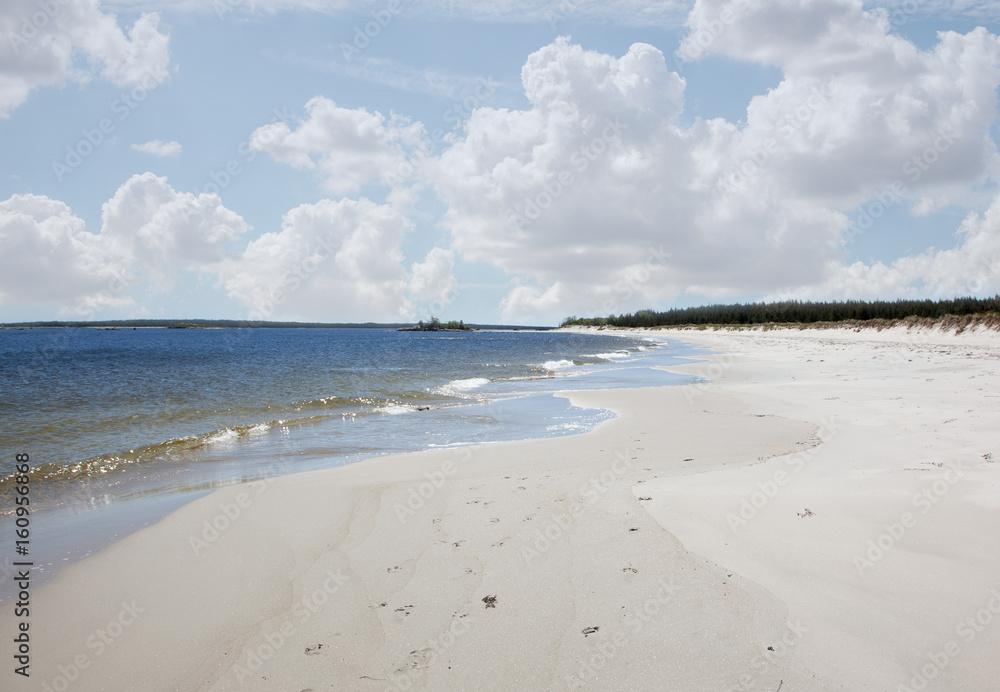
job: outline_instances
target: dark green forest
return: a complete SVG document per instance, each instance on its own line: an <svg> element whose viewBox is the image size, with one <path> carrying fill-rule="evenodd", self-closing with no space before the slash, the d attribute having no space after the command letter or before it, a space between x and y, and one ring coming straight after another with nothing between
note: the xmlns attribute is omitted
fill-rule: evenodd
<svg viewBox="0 0 1000 692"><path fill-rule="evenodd" d="M819 302L795 301L704 306L663 311L642 310L635 313L592 318L568 317L561 326L657 327L676 326L790 324L806 324L840 322L894 321L916 318L935 320L950 316L984 315L1000 311L1000 295L989 298L975 298L969 297L938 301L920 300Z"/></svg>

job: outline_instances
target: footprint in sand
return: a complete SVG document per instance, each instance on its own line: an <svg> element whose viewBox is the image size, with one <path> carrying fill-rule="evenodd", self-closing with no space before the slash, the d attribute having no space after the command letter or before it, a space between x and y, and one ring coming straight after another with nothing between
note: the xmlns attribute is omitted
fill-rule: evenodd
<svg viewBox="0 0 1000 692"><path fill-rule="evenodd" d="M410 652L405 662L396 669L397 674L419 669L422 670L427 668L435 655L434 650L429 647L424 647Z"/></svg>

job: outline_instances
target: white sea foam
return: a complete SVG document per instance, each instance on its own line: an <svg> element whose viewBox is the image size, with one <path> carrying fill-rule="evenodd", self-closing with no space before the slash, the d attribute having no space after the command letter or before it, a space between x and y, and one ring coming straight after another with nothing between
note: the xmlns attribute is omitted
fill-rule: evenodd
<svg viewBox="0 0 1000 692"><path fill-rule="evenodd" d="M229 442L237 440L239 436L238 432L230 428L225 428L215 432L205 439L205 444L213 444Z"/></svg>
<svg viewBox="0 0 1000 692"><path fill-rule="evenodd" d="M460 379L451 381L448 386L458 390L467 390L476 389L489 384L490 380L486 378L477 377L477 378Z"/></svg>
<svg viewBox="0 0 1000 692"><path fill-rule="evenodd" d="M564 359L556 361L547 361L541 365L543 368L550 371L555 372L568 369L573 367L576 365L572 361Z"/></svg>
<svg viewBox="0 0 1000 692"><path fill-rule="evenodd" d="M569 423L561 423L547 426L546 431L551 433L553 432L576 431L587 431L588 426L578 423L573 422Z"/></svg>
<svg viewBox="0 0 1000 692"><path fill-rule="evenodd" d="M446 396L468 398L480 398L482 395L477 395L473 392L487 385L492 381L486 378L477 377L471 378L453 380L447 384L434 388L433 392Z"/></svg>
<svg viewBox="0 0 1000 692"><path fill-rule="evenodd" d="M418 410L416 406L406 404L394 403L390 403L374 409L377 412L390 415L395 415L412 412Z"/></svg>
<svg viewBox="0 0 1000 692"><path fill-rule="evenodd" d="M622 350L621 351L600 353L591 355L591 357L595 357L607 360L625 359L630 357L629 351Z"/></svg>

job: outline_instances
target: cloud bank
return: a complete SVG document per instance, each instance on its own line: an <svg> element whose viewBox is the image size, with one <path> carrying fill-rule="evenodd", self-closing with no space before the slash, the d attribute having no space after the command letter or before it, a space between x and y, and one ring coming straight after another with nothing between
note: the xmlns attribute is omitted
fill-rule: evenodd
<svg viewBox="0 0 1000 692"><path fill-rule="evenodd" d="M149 281L160 290L169 290L180 271L210 271L223 260L225 245L248 230L242 217L223 206L217 195L178 193L163 178L147 173L131 177L102 208L102 227L97 234L86 230L84 222L64 203L41 195L15 195L0 204L0 284L0 302L50 303L61 305L67 314L87 314L100 307L132 305L129 291L140 282Z"/></svg>
<svg viewBox="0 0 1000 692"><path fill-rule="evenodd" d="M463 137L441 156L432 179L448 208L445 218L456 251L469 260L490 262L522 280L503 301L507 315L551 315L556 312L604 313L655 305L684 291L718 297L822 286L831 297L848 288L838 264L850 219L845 212L892 189L899 194L890 203L908 203L934 195L945 204L954 190L980 183L997 170L997 153L988 131L996 116L996 89L1000 76L1000 42L982 28L965 35L944 32L933 51L923 52L888 31L886 15L850 2L749 4L737 2L697 2L689 20L692 33L725 13L729 20L699 51L781 66L785 76L776 88L751 100L742 125L716 119L680 125L685 83L657 48L637 43L621 58L591 52L563 38L529 56L521 78L532 108L521 110L479 108L466 123ZM774 12L797 14L798 34L767 36ZM909 293L908 284L872 286L872 293ZM685 41L680 52L693 53Z"/></svg>
<svg viewBox="0 0 1000 692"><path fill-rule="evenodd" d="M923 51L893 31L899 12L866 8L858 0L699 0L691 7L676 57L646 43L635 43L620 57L592 51L563 36L529 55L520 73L527 108L477 107L438 155L429 155L425 126L399 115L343 107L323 95L307 101L301 122L264 124L253 133L250 146L291 167L312 171L331 197L288 210L279 228L237 247L247 225L213 195L182 195L151 174L131 178L105 206L102 231L91 234L63 203L25 194L0 203L0 232L44 258L37 270L60 278L51 288L38 288L37 301L74 298L76 307L126 300L100 293L112 272L144 276L167 287L180 270L207 273L251 314L266 318L396 320L411 317L453 293L457 262L492 264L511 281L499 307L507 320L552 320L568 314L608 314L667 304L684 293L720 299L749 295L810 298L943 296L999 290L1000 196L982 214L970 213L955 234L955 245L880 264L846 263L846 245L895 205L919 215L995 193L1000 160L989 130L996 121L1000 39L981 27L965 34L940 32L935 46ZM670 65L717 57L779 68L779 85L750 99L742 120L684 119L686 82ZM414 202L420 194L437 196L448 247L434 247L417 261L405 257L406 238L415 231ZM118 80L157 37L153 17L131 35L132 52L111 60ZM163 153L173 143L142 145Z"/></svg>
<svg viewBox="0 0 1000 692"><path fill-rule="evenodd" d="M87 0L5 0L0 18L0 118L9 117L12 111L24 102L34 89L44 86L55 86L70 82L86 82L98 75L118 86L129 87L162 83L169 74L169 36L159 31L159 15L154 12L142 14L130 28L122 29L115 15L104 12L98 3Z"/></svg>

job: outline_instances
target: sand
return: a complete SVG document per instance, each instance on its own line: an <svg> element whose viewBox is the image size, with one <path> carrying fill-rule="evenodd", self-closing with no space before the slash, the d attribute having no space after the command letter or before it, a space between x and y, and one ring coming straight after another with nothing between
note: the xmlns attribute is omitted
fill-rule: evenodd
<svg viewBox="0 0 1000 692"><path fill-rule="evenodd" d="M713 381L680 387L567 393L573 404L611 409L619 415L583 435L400 455L220 489L63 571L50 583L32 592L31 682L16 689L93 690L761 690L993 690L1000 670L1000 448L999 336L996 332L782 331L662 332L716 351L704 361L673 369L707 375ZM4 633L14 631L9 608L0 618Z"/></svg>

